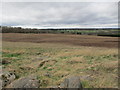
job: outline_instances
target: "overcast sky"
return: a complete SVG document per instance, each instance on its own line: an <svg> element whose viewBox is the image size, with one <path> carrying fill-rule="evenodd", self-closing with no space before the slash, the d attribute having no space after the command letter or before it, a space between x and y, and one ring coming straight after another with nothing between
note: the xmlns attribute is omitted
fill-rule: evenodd
<svg viewBox="0 0 120 90"><path fill-rule="evenodd" d="M6 2L2 3L2 21L2 25L14 26L31 27L45 28L52 27L85 27L83 28L90 27L118 27L118 3L116 2Z"/></svg>

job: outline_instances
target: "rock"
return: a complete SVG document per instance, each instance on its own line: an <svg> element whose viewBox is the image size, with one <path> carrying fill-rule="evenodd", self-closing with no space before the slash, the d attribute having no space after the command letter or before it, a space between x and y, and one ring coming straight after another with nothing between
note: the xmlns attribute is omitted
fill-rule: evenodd
<svg viewBox="0 0 120 90"><path fill-rule="evenodd" d="M40 80L40 86L47 86L49 82L48 80L42 79L44 80Z"/></svg>
<svg viewBox="0 0 120 90"><path fill-rule="evenodd" d="M24 66L22 67L18 67L22 70L27 70L25 71L34 70L34 68L29 66Z"/></svg>
<svg viewBox="0 0 120 90"><path fill-rule="evenodd" d="M74 60L70 61L67 61L67 63L71 64L75 64L80 62L78 61L74 61L76 60L72 61Z"/></svg>
<svg viewBox="0 0 120 90"><path fill-rule="evenodd" d="M35 79L37 78L33 76L31 76L27 77L21 78L13 82L9 85L8 84L7 88L39 88L40 85L39 82L40 84L39 80Z"/></svg>
<svg viewBox="0 0 120 90"><path fill-rule="evenodd" d="M37 57L33 59L32 62L40 61L44 60L44 57Z"/></svg>
<svg viewBox="0 0 120 90"><path fill-rule="evenodd" d="M58 86L51 86L50 85L49 90L68 90L65 88L61 88Z"/></svg>
<svg viewBox="0 0 120 90"><path fill-rule="evenodd" d="M41 55L42 53L41 52L37 52L36 55Z"/></svg>
<svg viewBox="0 0 120 90"><path fill-rule="evenodd" d="M60 88L57 86L50 86L50 88Z"/></svg>
<svg viewBox="0 0 120 90"><path fill-rule="evenodd" d="M11 62L7 60L2 60L2 64L10 64Z"/></svg>
<svg viewBox="0 0 120 90"><path fill-rule="evenodd" d="M10 72L4 72L0 75L0 79L1 81L0 82L2 82L2 87L4 87L11 83L11 82L15 80L16 77L14 73Z"/></svg>
<svg viewBox="0 0 120 90"><path fill-rule="evenodd" d="M43 60L39 65L39 67L42 67L45 63L49 62L49 64L53 65L54 64L58 61L55 60Z"/></svg>
<svg viewBox="0 0 120 90"><path fill-rule="evenodd" d="M0 80L0 90L2 90L2 80Z"/></svg>
<svg viewBox="0 0 120 90"><path fill-rule="evenodd" d="M92 81L94 79L92 78L88 75L86 76L80 76L81 80L87 80Z"/></svg>
<svg viewBox="0 0 120 90"><path fill-rule="evenodd" d="M50 60L44 60L38 65L41 67L47 62Z"/></svg>
<svg viewBox="0 0 120 90"><path fill-rule="evenodd" d="M60 88L78 88L82 89L83 88L81 82L80 81L80 77L76 76L71 76L73 77L66 78L63 83L60 84Z"/></svg>
<svg viewBox="0 0 120 90"><path fill-rule="evenodd" d="M45 75L43 76L51 77L51 74L47 72L43 74Z"/></svg>

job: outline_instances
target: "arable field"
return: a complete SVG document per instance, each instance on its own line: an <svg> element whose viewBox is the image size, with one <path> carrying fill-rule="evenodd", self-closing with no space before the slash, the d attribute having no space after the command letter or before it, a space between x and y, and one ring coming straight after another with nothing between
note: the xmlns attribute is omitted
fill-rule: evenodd
<svg viewBox="0 0 120 90"><path fill-rule="evenodd" d="M80 76L83 86L83 87L88 88L117 88L118 86L118 38L116 37L104 37L98 36L78 35L57 34L27 34L9 33L5 33L3 34L2 35L2 60L7 62L9 62L2 65L3 67L3 71L15 71L17 78L17 79L26 76L32 75L36 75L39 80L41 80L41 84L40 87L49 87L55 85L59 85L63 80L69 76Z"/></svg>

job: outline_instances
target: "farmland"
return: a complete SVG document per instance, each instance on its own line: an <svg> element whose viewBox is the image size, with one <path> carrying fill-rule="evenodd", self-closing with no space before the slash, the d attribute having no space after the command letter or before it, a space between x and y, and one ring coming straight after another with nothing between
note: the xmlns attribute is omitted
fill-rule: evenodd
<svg viewBox="0 0 120 90"><path fill-rule="evenodd" d="M118 86L118 38L116 37L108 37L83 35L69 34L48 34L50 33L42 34L44 33L39 34L31 33L27 34L19 33L3 33L2 36L2 60L7 62L9 62L2 65L4 71L15 71L17 78L18 79L22 77L31 75L32 74L36 75L39 80L42 80L40 87L45 87L43 88L49 87L53 85L59 85L66 77L71 76L80 76L81 78L82 83L85 88L117 88ZM40 65L44 60L48 60L48 62L47 62L42 65ZM50 75L46 77L46 73Z"/></svg>

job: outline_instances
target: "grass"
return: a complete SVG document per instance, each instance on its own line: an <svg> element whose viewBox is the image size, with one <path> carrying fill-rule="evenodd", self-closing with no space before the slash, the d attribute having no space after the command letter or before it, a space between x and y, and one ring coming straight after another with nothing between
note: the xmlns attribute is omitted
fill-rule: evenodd
<svg viewBox="0 0 120 90"><path fill-rule="evenodd" d="M41 79L41 87L49 87L55 85L59 85L63 80L69 76L75 76L73 75L82 76L88 76L88 74L90 79L91 77L91 80L81 78L82 83L85 88L92 88L90 87L97 88L113 88L118 87L117 84L117 78L118 70L117 72L118 65L117 67L118 61L118 53L117 48L110 48L88 47L80 46L68 45L56 43L54 44L53 42L52 44L48 43L39 43L19 42L11 42L3 41L3 48L2 52L3 59L5 59L11 62L11 63L3 65L3 70L11 71L15 71L16 74L18 78L33 74L35 74L40 81ZM49 60L49 61L44 63L44 65L40 67L40 63L44 60ZM48 77L44 75L46 72L50 74L51 77Z"/></svg>

